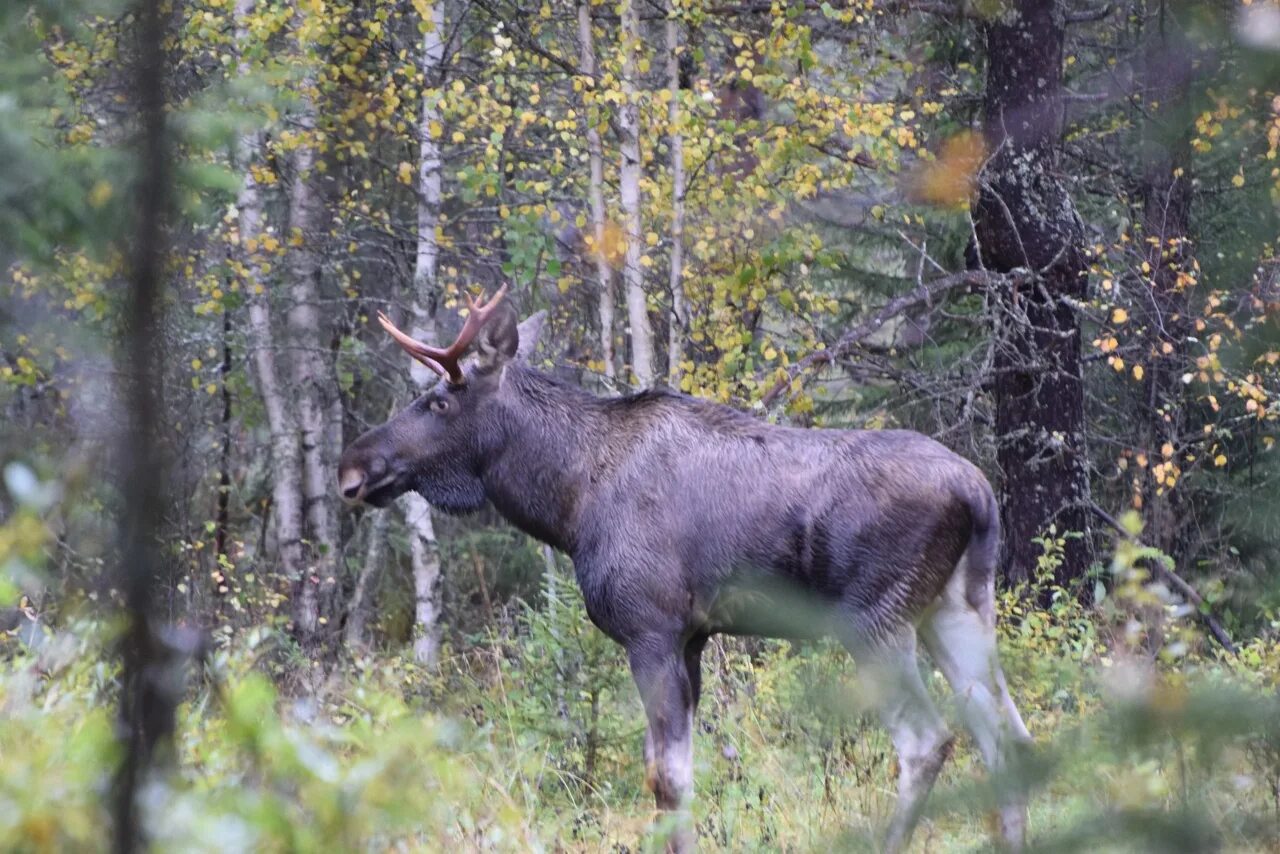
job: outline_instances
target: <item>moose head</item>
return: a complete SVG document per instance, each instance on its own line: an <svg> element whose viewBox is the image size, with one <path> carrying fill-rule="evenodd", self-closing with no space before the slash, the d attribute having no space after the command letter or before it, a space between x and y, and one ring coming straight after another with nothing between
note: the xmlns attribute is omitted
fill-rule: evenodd
<svg viewBox="0 0 1280 854"><path fill-rule="evenodd" d="M407 491L416 491L432 504L449 513L464 513L478 510L486 500L480 473L482 460L493 455L500 437L497 423L501 409L502 377L506 365L520 354L521 326L525 326L531 346L541 322L539 315L518 326L514 310L504 300L506 285L487 301L467 296L469 315L455 341L445 349L423 344L397 328L386 315L379 313L379 323L410 356L439 375L442 380L382 425L363 434L342 453L339 466L339 490L345 501L383 507ZM463 364L463 356L474 344L475 356Z"/></svg>

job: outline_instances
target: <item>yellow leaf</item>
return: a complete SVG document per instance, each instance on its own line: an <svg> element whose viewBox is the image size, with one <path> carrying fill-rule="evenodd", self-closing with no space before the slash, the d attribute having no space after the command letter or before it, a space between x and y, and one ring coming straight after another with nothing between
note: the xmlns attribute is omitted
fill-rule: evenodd
<svg viewBox="0 0 1280 854"><path fill-rule="evenodd" d="M1134 365L1132 371L1133 376L1135 380L1141 381L1144 376L1144 369L1142 365Z"/></svg>
<svg viewBox="0 0 1280 854"><path fill-rule="evenodd" d="M1214 461L1215 467L1224 467L1227 462L1227 458L1224 454L1220 454L1215 457Z"/></svg>
<svg viewBox="0 0 1280 854"><path fill-rule="evenodd" d="M1239 188L1243 187L1245 183L1244 175L1237 173L1232 179L1232 183L1234 187Z"/></svg>
<svg viewBox="0 0 1280 854"><path fill-rule="evenodd" d="M398 166L397 176L400 183L407 185L412 185L413 169L411 164L405 161L401 161Z"/></svg>
<svg viewBox="0 0 1280 854"><path fill-rule="evenodd" d="M965 132L952 137L945 142L936 159L924 166L912 179L909 191L913 200L942 207L959 207L967 204L974 190L976 176L985 158L986 150L982 137L977 133Z"/></svg>
<svg viewBox="0 0 1280 854"><path fill-rule="evenodd" d="M113 194L113 189L111 184L104 180L100 180L92 188L88 196L89 205L94 208L100 208L108 202Z"/></svg>
<svg viewBox="0 0 1280 854"><path fill-rule="evenodd" d="M1128 314L1126 310L1122 308L1117 308L1113 311L1112 318L1112 322L1117 325L1124 324L1128 319Z"/></svg>

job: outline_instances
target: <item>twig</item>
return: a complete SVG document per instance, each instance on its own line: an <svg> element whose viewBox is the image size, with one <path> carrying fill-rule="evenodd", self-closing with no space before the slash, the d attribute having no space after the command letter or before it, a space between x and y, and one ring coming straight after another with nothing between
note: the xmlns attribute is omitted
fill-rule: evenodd
<svg viewBox="0 0 1280 854"><path fill-rule="evenodd" d="M493 624L495 618L493 605L485 578L484 564L478 551L473 547L471 550L471 558L489 623Z"/></svg>
<svg viewBox="0 0 1280 854"><path fill-rule="evenodd" d="M1090 10L1083 10L1076 12L1067 14L1064 19L1065 23L1068 25L1093 22L1104 19L1110 15L1114 9L1113 4L1107 3L1100 7Z"/></svg>
<svg viewBox="0 0 1280 854"><path fill-rule="evenodd" d="M1200 616L1218 642L1233 655L1237 655L1237 649L1224 628L1212 614L1200 594L1186 581L1161 561L1151 561L1157 571L1166 581L1172 585L1188 600L1195 605ZM1121 526L1117 520L1095 502L1090 502L1090 508L1095 515L1115 531L1136 544L1145 545Z"/></svg>

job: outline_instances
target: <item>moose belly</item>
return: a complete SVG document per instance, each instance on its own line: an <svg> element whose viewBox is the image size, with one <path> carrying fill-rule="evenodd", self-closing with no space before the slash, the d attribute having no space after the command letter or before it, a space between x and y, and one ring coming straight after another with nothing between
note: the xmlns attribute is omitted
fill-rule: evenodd
<svg viewBox="0 0 1280 854"><path fill-rule="evenodd" d="M833 608L846 598L846 592L871 570L869 553L859 543L858 532L847 527L836 533L822 520L800 508L743 530L733 543L720 542L719 554L704 553L700 590L706 597L708 620L715 631L790 637L813 637L825 633Z"/></svg>
<svg viewBox="0 0 1280 854"><path fill-rule="evenodd" d="M707 632L798 639L816 639L831 633L839 600L823 596L783 579L763 577L728 582L718 590L707 613L706 628Z"/></svg>

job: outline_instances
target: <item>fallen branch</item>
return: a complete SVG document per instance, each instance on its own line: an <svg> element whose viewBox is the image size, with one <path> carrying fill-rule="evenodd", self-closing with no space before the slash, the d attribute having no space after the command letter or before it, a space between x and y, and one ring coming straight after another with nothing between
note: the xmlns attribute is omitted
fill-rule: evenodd
<svg viewBox="0 0 1280 854"><path fill-rule="evenodd" d="M953 274L926 283L892 300L869 318L840 337L832 347L813 352L788 368L786 378L778 380L761 399L767 408L802 375L818 367L829 364L842 357L864 340L879 331L887 322L905 311L924 305L931 305L943 295L959 288L990 287L1007 281L1007 277L986 271L976 270Z"/></svg>
<svg viewBox="0 0 1280 854"><path fill-rule="evenodd" d="M1237 649L1224 628L1211 613L1200 594L1186 581L1161 561L1150 561L1162 578L1195 606L1199 615L1217 641L1232 655L1237 655ZM1136 544L1146 546L1140 540L1132 535L1110 514L1094 502L1090 502L1090 508L1095 515L1115 531Z"/></svg>

